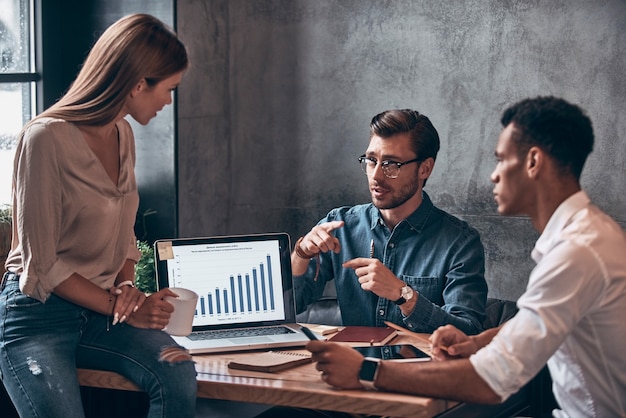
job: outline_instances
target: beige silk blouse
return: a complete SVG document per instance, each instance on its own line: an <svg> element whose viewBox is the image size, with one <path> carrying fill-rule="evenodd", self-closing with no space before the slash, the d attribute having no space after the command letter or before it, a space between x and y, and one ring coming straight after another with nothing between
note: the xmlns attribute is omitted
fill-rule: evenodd
<svg viewBox="0 0 626 418"><path fill-rule="evenodd" d="M117 123L120 148L120 170L118 184L114 184L97 157L90 148L76 125L59 119L43 118L30 125L18 143L14 166L14 187L13 206L17 235L7 259L6 269L20 274L20 288L23 293L44 302L58 284L77 273L104 289L110 288L127 259L137 261L140 256L134 233L134 226L139 200L134 171L135 159L134 137L129 123L123 119Z"/></svg>

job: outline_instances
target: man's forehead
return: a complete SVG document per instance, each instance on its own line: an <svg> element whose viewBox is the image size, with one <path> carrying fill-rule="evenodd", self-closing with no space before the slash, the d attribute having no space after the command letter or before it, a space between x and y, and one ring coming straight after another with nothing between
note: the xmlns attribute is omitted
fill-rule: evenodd
<svg viewBox="0 0 626 418"><path fill-rule="evenodd" d="M512 122L504 128L500 133L496 147L496 154L501 154L507 151L516 151L517 147L516 148L517 140L522 133Z"/></svg>
<svg viewBox="0 0 626 418"><path fill-rule="evenodd" d="M394 153L399 151L410 150L412 149L411 139L408 133L401 133L385 138L380 137L374 134L370 139L367 149L367 151L378 151L382 149L390 151Z"/></svg>

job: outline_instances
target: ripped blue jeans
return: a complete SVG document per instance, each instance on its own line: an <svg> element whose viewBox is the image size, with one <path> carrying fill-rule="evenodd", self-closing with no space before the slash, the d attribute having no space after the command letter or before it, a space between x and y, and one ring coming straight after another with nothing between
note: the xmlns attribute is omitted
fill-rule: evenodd
<svg viewBox="0 0 626 418"><path fill-rule="evenodd" d="M149 417L193 417L195 412L197 385L195 368L193 363L167 333L159 330L140 329L124 324L107 327L108 318L66 301L54 295L43 303L22 294L16 280L6 283L0 295L0 376L21 417L84 417L76 371L77 367L114 371L126 377L148 393L150 400Z"/></svg>

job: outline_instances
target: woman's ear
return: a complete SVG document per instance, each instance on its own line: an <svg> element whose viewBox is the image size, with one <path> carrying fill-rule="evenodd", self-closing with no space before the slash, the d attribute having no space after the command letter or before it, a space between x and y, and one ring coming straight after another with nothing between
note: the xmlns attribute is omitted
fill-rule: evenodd
<svg viewBox="0 0 626 418"><path fill-rule="evenodd" d="M142 78L133 88L130 93L131 97L135 97L138 93L142 92L147 86L147 82L146 82L145 78Z"/></svg>

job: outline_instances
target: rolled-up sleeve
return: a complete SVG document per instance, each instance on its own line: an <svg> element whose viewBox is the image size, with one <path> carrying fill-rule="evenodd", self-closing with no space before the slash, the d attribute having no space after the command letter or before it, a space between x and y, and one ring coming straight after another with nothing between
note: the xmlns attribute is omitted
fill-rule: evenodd
<svg viewBox="0 0 626 418"><path fill-rule="evenodd" d="M22 252L24 293L44 301L51 290L73 273L72 267L59 260L56 253L60 232L62 204L62 196L58 159L56 143L48 137L49 133L42 124L33 124L25 133L17 149L14 171L15 180L14 208L17 208L17 231Z"/></svg>
<svg viewBox="0 0 626 418"><path fill-rule="evenodd" d="M519 313L502 327L492 342L472 356L470 360L475 370L492 389L504 400L516 392L534 377L555 353L559 350L576 327L580 325L581 318L600 300L606 285L606 278L601 275L602 270L598 262L599 258L593 251L570 242L563 242L551 250L535 268L530 276L528 288L518 301ZM574 353L580 347L580 343L572 343Z"/></svg>

